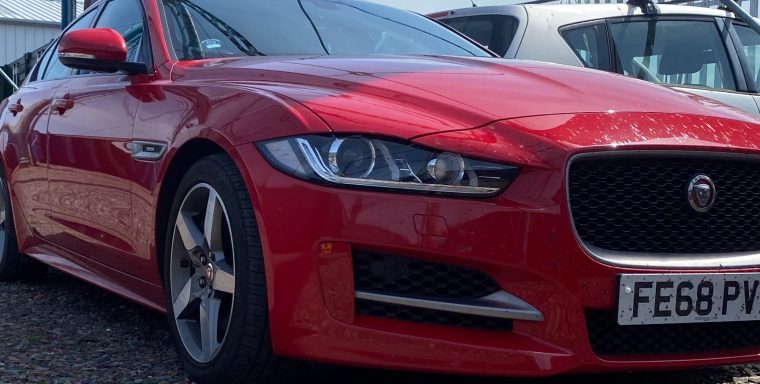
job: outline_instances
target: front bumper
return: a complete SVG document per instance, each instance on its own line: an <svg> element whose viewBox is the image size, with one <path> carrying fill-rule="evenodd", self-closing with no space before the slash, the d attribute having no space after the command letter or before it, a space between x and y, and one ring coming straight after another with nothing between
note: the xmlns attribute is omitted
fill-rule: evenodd
<svg viewBox="0 0 760 384"><path fill-rule="evenodd" d="M258 218L265 256L273 347L279 355L349 365L481 375L545 376L568 372L597 372L625 370L686 368L760 361L760 346L732 351L673 355L629 355L619 358L601 358L592 349L587 328L586 311L615 311L618 276L623 273L672 273L666 269L638 269L606 265L592 258L578 244L571 226L565 195L564 167L571 155L569 151L535 167L524 167L515 182L502 195L489 199L460 199L330 188L301 181L278 172L268 165L254 146L240 146L237 153L247 167L247 179ZM511 331L490 331L356 315L352 254L356 249L460 265L487 273L506 291L527 302L543 314L543 321L515 320ZM756 272L760 269L732 269L732 272Z"/></svg>

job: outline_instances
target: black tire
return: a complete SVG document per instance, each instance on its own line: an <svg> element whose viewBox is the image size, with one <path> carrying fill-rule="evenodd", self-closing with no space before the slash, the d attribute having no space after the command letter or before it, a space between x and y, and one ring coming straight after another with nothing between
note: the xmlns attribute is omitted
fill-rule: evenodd
<svg viewBox="0 0 760 384"><path fill-rule="evenodd" d="M164 279L170 329L180 358L191 379L199 383L249 383L264 384L289 382L297 371L301 364L274 355L270 336L267 297L263 253L256 219L248 191L241 175L233 161L227 155L213 155L201 159L190 168L182 180L175 195L167 230L164 253ZM234 246L235 283L234 302L225 338L217 356L207 363L201 363L194 359L183 344L174 316L171 289L170 264L175 223L185 197L196 185L205 184L212 186L227 209L230 230Z"/></svg>
<svg viewBox="0 0 760 384"><path fill-rule="evenodd" d="M20 253L13 219L13 215L9 192L6 180L3 174L0 172L0 191L2 202L6 215L5 219L0 225L0 237L2 240L2 244L0 256L0 281L4 282L19 281L29 281L38 280L42 278L46 275L48 267L44 264L27 256Z"/></svg>

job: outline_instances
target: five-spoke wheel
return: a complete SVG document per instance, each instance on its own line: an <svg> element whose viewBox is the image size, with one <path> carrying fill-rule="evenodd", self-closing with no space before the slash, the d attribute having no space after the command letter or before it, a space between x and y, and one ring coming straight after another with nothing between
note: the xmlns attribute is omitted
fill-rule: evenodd
<svg viewBox="0 0 760 384"><path fill-rule="evenodd" d="M177 343L180 358L193 381L200 383L254 383L261 384L286 383L300 364L274 355L270 335L264 257L257 223L250 195L235 163L227 155L212 155L200 159L188 169L177 187L166 228L166 239L163 256L164 277L170 331Z"/></svg>
<svg viewBox="0 0 760 384"><path fill-rule="evenodd" d="M226 209L217 192L211 185L203 183L193 187L184 199L176 219L171 255L170 278L173 311L179 334L188 353L196 360L203 363L211 361L218 353L226 336L233 308L235 289L235 270L233 241Z"/></svg>

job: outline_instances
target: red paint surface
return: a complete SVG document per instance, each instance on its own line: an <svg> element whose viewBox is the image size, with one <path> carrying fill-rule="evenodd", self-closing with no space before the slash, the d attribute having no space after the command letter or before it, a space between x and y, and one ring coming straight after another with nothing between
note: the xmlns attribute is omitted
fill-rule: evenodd
<svg viewBox="0 0 760 384"><path fill-rule="evenodd" d="M127 47L126 43L122 37L117 31L107 28L94 28L74 31L68 33L62 38L58 48L58 53L69 54L81 54L94 56L93 59L117 62L124 62L127 58Z"/></svg>
<svg viewBox="0 0 760 384"><path fill-rule="evenodd" d="M160 189L178 150L197 140L211 141L231 156L242 172L259 222L265 257L272 335L275 351L288 356L355 365L460 373L539 376L567 372L673 368L760 361L760 349L719 353L661 356L635 356L616 361L601 360L590 350L583 309L615 309L617 275L626 272L648 272L602 265L583 252L572 233L565 194L565 172L568 159L579 152L670 149L760 153L760 125L754 118L713 102L611 74L559 66L501 60L428 57L263 57L176 63L168 56L155 0L145 0L153 56L154 74L129 77L117 74L30 83L9 100L22 103L25 109L13 117L4 101L0 138L4 170L9 182L21 250L49 264L157 310L164 309L157 248L165 233L156 233L160 216L169 214L158 206ZM285 136L331 132L379 134L408 140L428 147L518 165L521 173L504 193L489 199L460 199L330 188L297 180L271 168L252 143ZM504 288L542 311L544 322L515 321L513 332L488 332L353 316L350 252L352 247L460 264L487 272ZM131 140L165 141L170 148L157 164L132 160L125 145ZM74 105L62 115L52 107L55 99L67 97Z"/></svg>

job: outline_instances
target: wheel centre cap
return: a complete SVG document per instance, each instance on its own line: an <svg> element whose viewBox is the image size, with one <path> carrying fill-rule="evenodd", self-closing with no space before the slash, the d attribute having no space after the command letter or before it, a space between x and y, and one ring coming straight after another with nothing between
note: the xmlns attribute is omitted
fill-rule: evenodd
<svg viewBox="0 0 760 384"><path fill-rule="evenodd" d="M214 267L212 263L208 263L206 267L206 271L205 272L206 278L209 284L213 283L214 276L215 272L214 271Z"/></svg>

